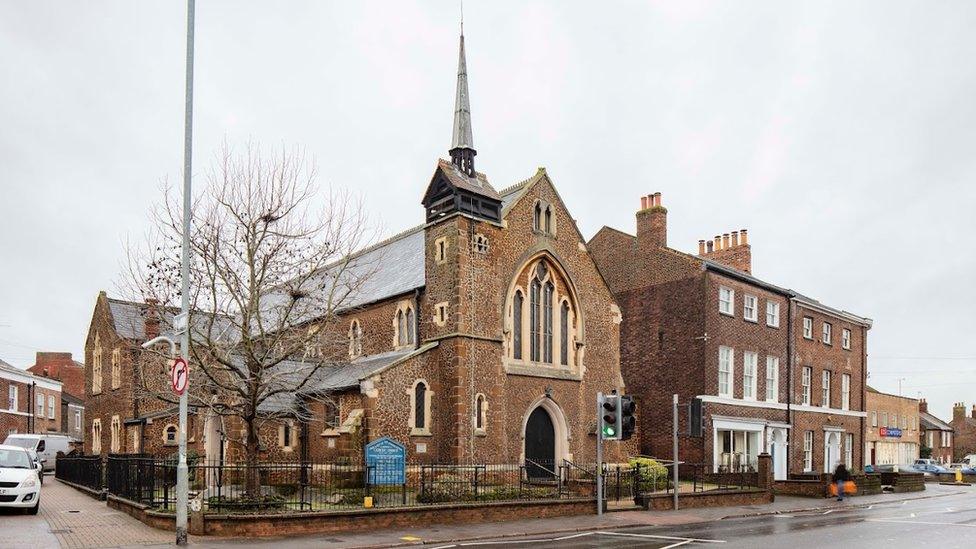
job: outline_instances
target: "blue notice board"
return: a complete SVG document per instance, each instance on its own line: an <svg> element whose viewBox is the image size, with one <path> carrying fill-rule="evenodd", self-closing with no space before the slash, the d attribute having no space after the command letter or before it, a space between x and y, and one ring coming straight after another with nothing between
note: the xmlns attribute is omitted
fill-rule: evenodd
<svg viewBox="0 0 976 549"><path fill-rule="evenodd" d="M383 437L367 444L365 450L368 475L368 485L400 485L405 483L406 450L404 445L388 437Z"/></svg>

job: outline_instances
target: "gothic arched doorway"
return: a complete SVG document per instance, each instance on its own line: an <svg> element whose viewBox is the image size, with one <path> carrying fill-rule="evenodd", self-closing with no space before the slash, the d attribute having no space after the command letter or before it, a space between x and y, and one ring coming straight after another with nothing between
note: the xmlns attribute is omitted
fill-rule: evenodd
<svg viewBox="0 0 976 549"><path fill-rule="evenodd" d="M556 433L552 418L547 410L541 406L537 406L528 417L525 428L525 458L527 474L530 478L550 477L556 469L555 459L556 449Z"/></svg>

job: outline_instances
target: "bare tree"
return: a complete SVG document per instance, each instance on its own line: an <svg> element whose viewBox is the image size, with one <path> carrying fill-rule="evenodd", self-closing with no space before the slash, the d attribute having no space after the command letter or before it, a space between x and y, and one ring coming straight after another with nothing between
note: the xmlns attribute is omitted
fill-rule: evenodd
<svg viewBox="0 0 976 549"><path fill-rule="evenodd" d="M192 376L189 391L190 405L242 421L241 443L249 469L255 472L259 454L259 426L270 417L309 419L308 399L329 399L315 384L347 356L347 333L339 327L339 313L351 306L375 270L354 253L370 242L374 233L367 224L361 203L346 192L331 190L323 194L316 190L314 165L301 150L279 150L264 156L258 146L249 145L239 154L224 145L208 175L205 189L193 202L191 239L190 358ZM164 201L152 212L154 222L148 245L141 252L130 247L129 266L124 282L127 291L158 305L155 313L164 327L171 322L180 297L181 196L167 188ZM144 394L172 404L179 402L156 371L142 369L137 384ZM248 480L248 491L253 495L257 482L257 474Z"/></svg>

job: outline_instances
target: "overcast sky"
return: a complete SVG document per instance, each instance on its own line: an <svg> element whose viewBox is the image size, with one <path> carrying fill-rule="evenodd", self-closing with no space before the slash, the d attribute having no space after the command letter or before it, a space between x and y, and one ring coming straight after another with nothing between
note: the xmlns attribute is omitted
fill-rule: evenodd
<svg viewBox="0 0 976 549"><path fill-rule="evenodd" d="M660 191L669 210L669 244L694 252L699 238L748 227L756 276L875 320L868 339L870 384L889 392L926 396L934 412L948 418L952 402L976 400L975 293L972 288L976 269L976 6L971 2L632 2L467 0L465 28L477 166L500 189L547 168L587 239L606 224L632 233L640 195ZM72 351L80 360L95 298L101 288L115 295L126 238L141 239L163 178L179 184L182 164L185 8L182 2L67 2L0 0L0 357L22 368L32 364L35 350ZM222 139L305 146L317 158L321 184L352 187L362 193L388 234L422 223L421 197L438 157L445 157L450 143L457 55L458 11L456 0L367 2L198 1L193 173L202 175Z"/></svg>

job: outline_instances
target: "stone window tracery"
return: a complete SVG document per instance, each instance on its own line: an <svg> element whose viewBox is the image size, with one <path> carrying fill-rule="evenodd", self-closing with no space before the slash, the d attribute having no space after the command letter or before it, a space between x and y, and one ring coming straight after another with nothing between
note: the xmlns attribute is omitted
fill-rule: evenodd
<svg viewBox="0 0 976 549"><path fill-rule="evenodd" d="M481 435L485 434L486 428L487 410L488 406L486 397L483 393L478 393L475 398L474 421L475 433Z"/></svg>
<svg viewBox="0 0 976 549"><path fill-rule="evenodd" d="M517 277L515 286L510 291L506 314L510 315L506 322L509 341L507 357L515 361L525 361L542 365L576 366L577 343L580 339L577 333L578 328L573 295L562 274L545 258L532 261ZM522 287L528 287L528 303L526 303Z"/></svg>
<svg viewBox="0 0 976 549"><path fill-rule="evenodd" d="M414 308L411 302L403 301L398 307L394 320L394 347L401 348L414 345L416 341L416 320Z"/></svg>
<svg viewBox="0 0 976 549"><path fill-rule="evenodd" d="M112 353L111 366L111 385L112 389L116 389L120 388L121 382L121 349L115 348Z"/></svg>

